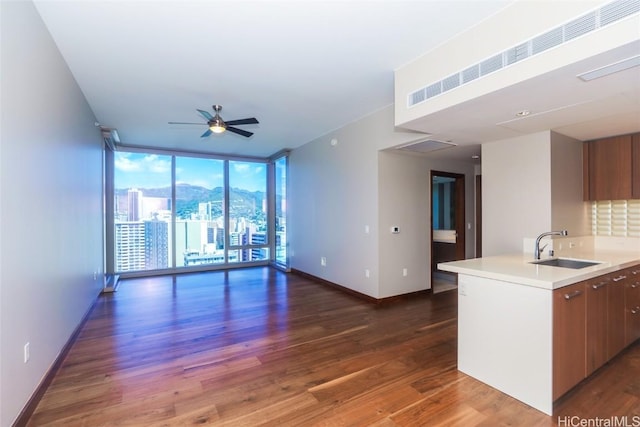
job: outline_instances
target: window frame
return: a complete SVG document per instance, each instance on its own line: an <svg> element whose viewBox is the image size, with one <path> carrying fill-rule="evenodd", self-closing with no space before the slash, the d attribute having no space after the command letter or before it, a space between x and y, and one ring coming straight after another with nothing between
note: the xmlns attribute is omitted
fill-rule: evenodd
<svg viewBox="0 0 640 427"><path fill-rule="evenodd" d="M272 164L271 158L265 158L234 156L183 151L165 150L146 147L125 146L119 145L115 151L107 150L105 189L106 199L110 201L105 204L105 214L106 232L109 237L105 239L106 248L105 253L105 262L107 266L107 270L123 278L130 277L139 277L238 268L267 265L272 263L274 255L274 239L269 226L273 221L273 212L270 208L273 191L269 172ZM115 271L116 260L115 251L117 243L115 239L115 214L114 210L115 184L115 160L118 152L141 154L153 154L171 156L171 241L170 250L171 265L167 268L151 270ZM176 161L177 157L191 157L218 160L222 160L224 167L224 177L223 181L224 191L223 209L225 241L224 255L225 259L223 263L202 264L177 267L176 248ZM229 218L229 164L232 161L264 164L268 171L265 175L266 185L266 217L267 225L265 242L261 244L230 245ZM268 249L268 259L257 261L229 261L229 254L232 251L251 250L254 249Z"/></svg>

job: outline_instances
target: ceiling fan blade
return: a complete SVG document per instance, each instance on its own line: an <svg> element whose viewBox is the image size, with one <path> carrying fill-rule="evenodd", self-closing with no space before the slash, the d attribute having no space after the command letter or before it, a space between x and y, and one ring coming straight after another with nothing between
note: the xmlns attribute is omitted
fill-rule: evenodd
<svg viewBox="0 0 640 427"><path fill-rule="evenodd" d="M232 125L230 126L237 125L253 124L257 124L259 123L257 119L255 118L246 118L244 119L232 120L224 122L228 125Z"/></svg>
<svg viewBox="0 0 640 427"><path fill-rule="evenodd" d="M207 125L207 123L203 123L185 122L168 122L168 124L186 125Z"/></svg>
<svg viewBox="0 0 640 427"><path fill-rule="evenodd" d="M254 134L252 133L254 132L249 132L241 129L230 126L227 126L226 129L228 131L241 135L245 137L249 137Z"/></svg>
<svg viewBox="0 0 640 427"><path fill-rule="evenodd" d="M203 110L197 109L197 110L204 118L208 120L212 120L213 118L213 116L209 113L208 112Z"/></svg>
<svg viewBox="0 0 640 427"><path fill-rule="evenodd" d="M203 137L207 137L212 134L212 131L210 129L206 129L208 130L202 134L201 137L201 138Z"/></svg>

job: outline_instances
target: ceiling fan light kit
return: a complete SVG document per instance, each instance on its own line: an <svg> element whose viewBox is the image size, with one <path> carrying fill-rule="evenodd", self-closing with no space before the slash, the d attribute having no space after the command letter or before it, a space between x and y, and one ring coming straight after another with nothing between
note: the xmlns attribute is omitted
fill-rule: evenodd
<svg viewBox="0 0 640 427"><path fill-rule="evenodd" d="M201 137L207 137L214 133L219 134L223 133L227 130L245 137L250 137L254 133L234 127L234 125L257 124L260 122L255 118L249 118L233 120L226 122L221 118L219 113L222 109L221 105L216 104L212 107L216 116L212 116L209 112L198 109L197 110L207 121L206 125L210 128L202 134ZM168 124L191 124L202 125L202 123L172 122Z"/></svg>

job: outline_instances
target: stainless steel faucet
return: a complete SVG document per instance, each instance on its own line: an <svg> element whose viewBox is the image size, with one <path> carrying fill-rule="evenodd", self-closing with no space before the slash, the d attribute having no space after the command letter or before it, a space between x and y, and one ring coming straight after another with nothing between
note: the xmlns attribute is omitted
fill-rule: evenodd
<svg viewBox="0 0 640 427"><path fill-rule="evenodd" d="M568 234L567 230L562 230L560 231L552 231L543 233L539 235L536 239L534 252L534 256L536 260L539 260L540 258L541 253L544 248L541 251L540 247L540 243L541 239L547 236L554 235L567 236Z"/></svg>

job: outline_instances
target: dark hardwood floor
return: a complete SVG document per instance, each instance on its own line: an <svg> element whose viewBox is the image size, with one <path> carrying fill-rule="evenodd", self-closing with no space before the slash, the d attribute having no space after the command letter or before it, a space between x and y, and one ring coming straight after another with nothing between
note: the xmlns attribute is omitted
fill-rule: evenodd
<svg viewBox="0 0 640 427"><path fill-rule="evenodd" d="M585 419L627 416L630 423L640 414L640 342L632 346L575 389L557 405L556 414L551 418L457 371L456 366L456 327L457 295L455 291L413 297L378 306L300 276L289 275L266 267L175 276L123 280L117 293L100 297L67 357L29 421L29 426L185 426L189 425L280 426L553 426L566 417Z"/></svg>

